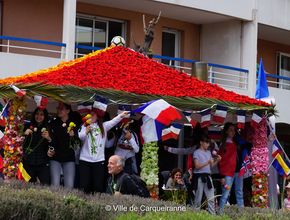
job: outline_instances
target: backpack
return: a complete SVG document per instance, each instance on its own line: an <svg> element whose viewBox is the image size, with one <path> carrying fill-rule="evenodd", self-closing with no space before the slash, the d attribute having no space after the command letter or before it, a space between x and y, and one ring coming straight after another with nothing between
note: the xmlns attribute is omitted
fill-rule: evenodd
<svg viewBox="0 0 290 220"><path fill-rule="evenodd" d="M122 182L122 181L125 176L129 179L131 180L131 181L135 186L137 190L137 191L136 195L142 197L146 198L150 198L150 193L145 182L138 176L134 174L130 175L125 173L121 178L122 178L120 182Z"/></svg>

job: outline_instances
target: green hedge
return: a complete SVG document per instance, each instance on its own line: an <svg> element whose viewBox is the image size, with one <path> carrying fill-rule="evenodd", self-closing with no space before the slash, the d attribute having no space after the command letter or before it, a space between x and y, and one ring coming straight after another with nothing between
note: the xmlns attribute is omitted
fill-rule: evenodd
<svg viewBox="0 0 290 220"><path fill-rule="evenodd" d="M240 209L235 206L225 207L225 216L214 216L210 215L204 211L195 211L191 208L164 201L158 201L132 196L112 196L105 194L86 195L79 191L75 190L70 191L63 188L55 188L36 185L16 181L8 184L0 183L0 220L4 219L35 220L54 220L67 219L72 220L76 219L80 220L85 219L99 219L104 220L108 219L129 220L141 219L152 220L158 219L163 220L168 219L172 220L195 219L205 220L218 219L270 219L290 219L290 212L267 209L249 208ZM159 212L167 208L168 212Z"/></svg>

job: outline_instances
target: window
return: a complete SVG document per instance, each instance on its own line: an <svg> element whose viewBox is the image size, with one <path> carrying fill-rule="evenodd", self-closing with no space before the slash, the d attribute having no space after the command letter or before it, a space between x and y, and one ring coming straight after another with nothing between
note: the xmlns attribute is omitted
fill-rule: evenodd
<svg viewBox="0 0 290 220"><path fill-rule="evenodd" d="M76 48L76 52L77 56L81 56L90 53L94 49L90 47L104 48L110 46L110 42L113 37L118 35L119 36L123 36L125 40L125 21L114 20L103 18L84 16L78 15L76 19L76 44L80 46L79 48Z"/></svg>
<svg viewBox="0 0 290 220"><path fill-rule="evenodd" d="M279 79L279 88L286 89L290 89L290 54L280 53L278 53L277 71L279 76L289 77L289 80L283 79Z"/></svg>
<svg viewBox="0 0 290 220"><path fill-rule="evenodd" d="M162 56L175 57L180 57L180 32L176 30L166 29L165 28L162 32ZM166 59L162 59L162 63L169 65L179 65L179 63L175 61L173 61Z"/></svg>

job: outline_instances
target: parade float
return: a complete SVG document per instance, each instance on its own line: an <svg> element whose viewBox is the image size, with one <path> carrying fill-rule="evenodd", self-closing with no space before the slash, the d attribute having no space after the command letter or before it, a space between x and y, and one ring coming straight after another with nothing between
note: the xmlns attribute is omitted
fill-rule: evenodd
<svg viewBox="0 0 290 220"><path fill-rule="evenodd" d="M15 178L22 153L21 144L21 133L23 129L20 125L25 111L25 102L29 101L36 95L49 98L49 102L61 101L74 104L90 101L96 94L106 99L108 104L120 106L125 104L137 107L154 100L163 100L171 106L181 112L190 112L189 122L200 122L206 127L213 123L222 124L225 120L219 121L211 120L216 116L223 115L224 119L228 118L239 124L240 130L244 128L245 122L254 119L252 125L253 137L252 141L253 145L251 152L253 172L252 205L256 207L268 207L267 173L269 164L267 140L266 118L274 112L274 107L264 102L228 91L214 84L202 81L148 58L142 54L121 46L105 48L75 60L61 63L57 66L16 77L11 77L0 80L0 98L5 99L9 106L7 121L3 139L4 153L4 174L6 179ZM144 143L143 150L143 158L141 166L141 176L152 189L152 197L157 197L156 187L158 183L158 168L157 143ZM207 112L209 120L204 123L203 115ZM200 117L192 117L197 115Z"/></svg>

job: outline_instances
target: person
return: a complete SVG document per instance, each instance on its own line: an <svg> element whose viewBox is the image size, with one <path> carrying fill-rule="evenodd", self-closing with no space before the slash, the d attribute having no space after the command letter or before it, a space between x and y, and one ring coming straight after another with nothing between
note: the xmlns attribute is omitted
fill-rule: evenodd
<svg viewBox="0 0 290 220"><path fill-rule="evenodd" d="M220 199L219 206L219 212L222 213L225 205L227 202L230 194L230 190L234 181L235 181L235 193L238 207L244 207L243 190L243 176L239 177L239 172L241 168L242 160L242 151L241 147L238 143L238 141L235 124L228 122L224 126L222 133L221 145L218 153L222 158L219 164L219 168L220 174L222 178L221 180L222 188L222 195Z"/></svg>
<svg viewBox="0 0 290 220"><path fill-rule="evenodd" d="M168 189L174 189L181 190L181 189L185 190L186 188L186 186L182 178L182 173L181 169L177 168L174 168L171 173L171 175L166 184L165 188Z"/></svg>
<svg viewBox="0 0 290 220"><path fill-rule="evenodd" d="M284 209L290 211L290 184L289 182L285 188L286 188L286 198L284 200Z"/></svg>
<svg viewBox="0 0 290 220"><path fill-rule="evenodd" d="M121 126L121 134L118 135L116 144L114 143L115 138L112 139L107 141L109 147L116 145L116 148L114 154L118 155L124 158L125 160L125 164L124 171L129 174L138 174L138 170L137 165L135 154L139 153L139 145L138 138L136 134L136 133L129 129L128 128L130 122L128 123L127 123L123 126Z"/></svg>
<svg viewBox="0 0 290 220"><path fill-rule="evenodd" d="M63 172L64 182L64 186L68 188L74 188L75 172L75 153L73 145L72 147L73 141L77 139L76 134L81 120L79 115L73 112L71 106L68 104L60 102L57 108L57 116L49 125L51 131L52 145L53 149L50 148L47 153L50 158L51 158L50 162L51 184L53 186L59 186L60 182L61 172ZM71 123L75 123L75 127L69 131L69 127Z"/></svg>
<svg viewBox="0 0 290 220"><path fill-rule="evenodd" d="M137 187L136 186L136 185L132 180L129 175L124 172L125 160L121 157L117 155L114 155L109 158L108 165L108 172L110 176L108 180L106 192L109 194L115 195L126 194L134 195L138 195L139 192Z"/></svg>
<svg viewBox="0 0 290 220"><path fill-rule="evenodd" d="M195 183L194 189L196 189L194 203L194 207L198 209L200 208L202 199L203 193L205 193L207 200L209 213L214 214L215 214L214 191L213 182L211 178L211 167L215 166L221 159L222 158L218 155L217 154L215 161L213 158L211 152L208 148L209 148L211 142L209 138L206 136L202 136L200 140L200 144L199 148L195 151L193 155L194 167L194 179L197 180L193 182Z"/></svg>
<svg viewBox="0 0 290 220"><path fill-rule="evenodd" d="M107 138L107 132L113 127L117 124L126 116L127 118L128 112L124 112L120 114L111 120L103 123L101 118L98 116L97 111L92 110L91 113L91 124L86 126L83 124L78 134L80 139L83 143L80 153L79 167L80 171L80 188L84 190L84 192L89 193L100 192L104 192L105 162L105 145Z"/></svg>
<svg viewBox="0 0 290 220"><path fill-rule="evenodd" d="M38 107L34 111L32 115L31 121L28 126L26 126L24 134L25 138L23 144L23 164L24 168L27 172L31 178L28 182L37 182L37 177L41 184L50 184L50 179L49 162L48 158L47 153L51 139L48 130L48 113L46 109L42 109Z"/></svg>

